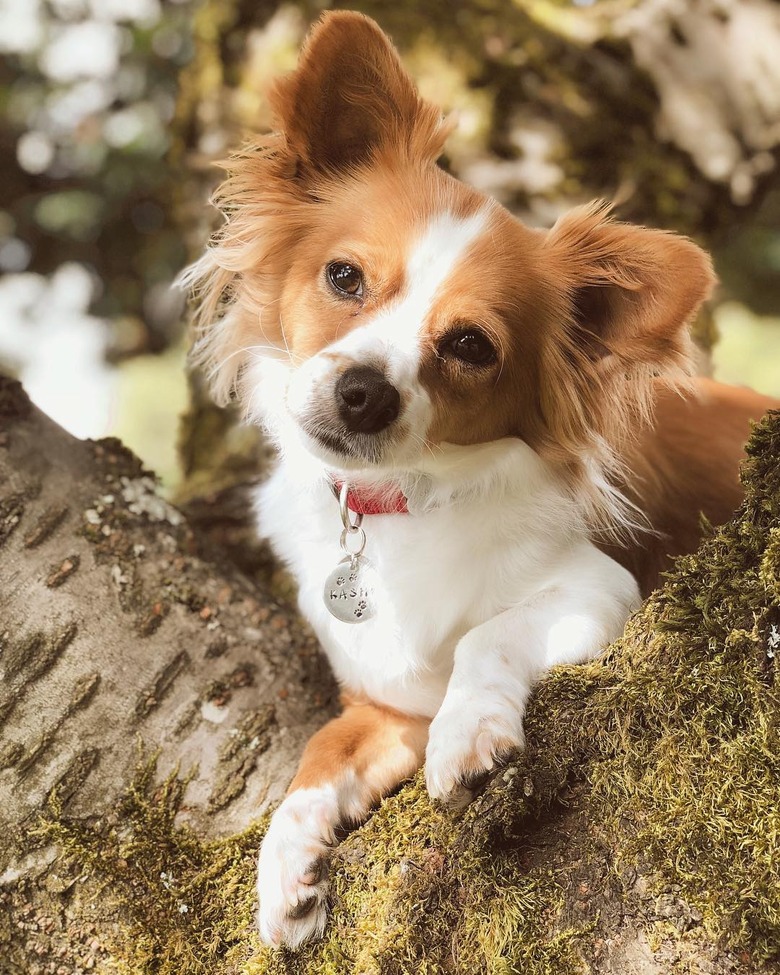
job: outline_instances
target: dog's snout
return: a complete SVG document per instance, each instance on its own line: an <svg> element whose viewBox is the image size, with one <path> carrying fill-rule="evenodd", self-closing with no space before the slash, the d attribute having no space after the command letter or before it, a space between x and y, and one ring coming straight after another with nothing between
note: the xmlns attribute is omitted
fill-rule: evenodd
<svg viewBox="0 0 780 975"><path fill-rule="evenodd" d="M388 427L398 417L400 410L400 396L397 389L375 368L364 366L357 366L349 369L342 374L335 387L335 394L339 415L350 432L377 433Z"/></svg>

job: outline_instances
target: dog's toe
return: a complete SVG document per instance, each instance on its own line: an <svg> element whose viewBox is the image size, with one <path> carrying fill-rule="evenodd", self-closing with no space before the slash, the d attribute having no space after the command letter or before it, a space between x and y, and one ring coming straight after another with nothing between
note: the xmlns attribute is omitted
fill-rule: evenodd
<svg viewBox="0 0 780 975"><path fill-rule="evenodd" d="M426 785L431 796L455 810L464 809L484 787L498 765L523 746L522 729L519 719L514 726L501 715L492 716L475 708L472 720L462 710L455 713L440 712L432 723L426 755Z"/></svg>
<svg viewBox="0 0 780 975"><path fill-rule="evenodd" d="M317 829L316 816L305 816L294 802L285 801L273 817L260 851L258 866L258 893L259 899L258 926L262 941L276 948L282 944L294 949L322 934L326 922L327 908L329 844Z"/></svg>
<svg viewBox="0 0 780 975"><path fill-rule="evenodd" d="M303 898L293 907L288 910L287 914L287 918L294 921L303 919L318 907L319 901L317 893L313 892L308 896Z"/></svg>
<svg viewBox="0 0 780 975"><path fill-rule="evenodd" d="M268 883L266 870L260 884L260 905L258 913L258 926L262 940L267 944L276 947L283 945L294 949L321 936L324 930L327 916L327 869L324 861L314 870L310 867L306 874L295 876L288 874L286 882L275 887ZM305 881L315 873L318 879L314 884Z"/></svg>

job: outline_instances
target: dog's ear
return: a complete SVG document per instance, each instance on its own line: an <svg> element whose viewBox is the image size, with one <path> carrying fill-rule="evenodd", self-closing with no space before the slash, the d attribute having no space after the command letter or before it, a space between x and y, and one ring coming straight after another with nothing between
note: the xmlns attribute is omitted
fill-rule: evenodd
<svg viewBox="0 0 780 975"><path fill-rule="evenodd" d="M607 205L596 203L570 212L542 239L541 266L547 282L547 324L542 339L539 404L544 425L543 449L567 463L602 472L595 480L589 475L585 482L603 485L593 493L593 515L597 522L604 516L608 526L632 521L607 485L622 477L621 457L625 446L653 416L657 378L683 386L692 371L692 346L687 325L716 282L708 255L689 240L674 234L612 221Z"/></svg>
<svg viewBox="0 0 780 975"><path fill-rule="evenodd" d="M437 159L448 131L437 109L421 99L390 41L374 21L358 13L339 11L323 14L306 41L296 71L276 83L270 95L276 119L298 171L337 171L365 161L379 149L392 149L415 158Z"/></svg>
<svg viewBox="0 0 780 975"><path fill-rule="evenodd" d="M691 241L676 234L612 221L607 204L597 203L575 209L560 220L548 234L545 246L549 265L565 292L569 309L568 334L580 356L592 361L601 361L604 368L613 362L622 368L643 365L657 372L685 367L689 346L687 325L712 290L715 280L709 256Z"/></svg>

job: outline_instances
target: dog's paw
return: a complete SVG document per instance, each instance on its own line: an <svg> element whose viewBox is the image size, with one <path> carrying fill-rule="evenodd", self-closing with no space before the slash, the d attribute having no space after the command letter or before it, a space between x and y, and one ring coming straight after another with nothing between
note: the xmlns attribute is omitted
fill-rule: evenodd
<svg viewBox="0 0 780 975"><path fill-rule="evenodd" d="M432 797L456 809L464 808L480 790L497 764L507 759L524 746L521 715L510 706L496 707L496 702L483 698L476 698L469 702L449 705L447 700L431 724L425 762L426 787Z"/></svg>
<svg viewBox="0 0 780 975"><path fill-rule="evenodd" d="M294 950L309 941L321 937L325 927L327 913L328 865L331 848L334 842L333 819L329 804L321 801L320 790L306 789L290 794L273 816L260 851L258 866L258 892L259 898L258 927L262 941L274 947L284 945Z"/></svg>

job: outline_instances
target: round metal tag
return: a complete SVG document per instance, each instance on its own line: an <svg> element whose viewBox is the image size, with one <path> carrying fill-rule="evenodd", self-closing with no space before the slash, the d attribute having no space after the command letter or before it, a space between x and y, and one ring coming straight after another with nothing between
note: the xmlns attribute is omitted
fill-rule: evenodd
<svg viewBox="0 0 780 975"><path fill-rule="evenodd" d="M323 594L324 602L328 610L336 619L348 623L359 623L370 619L376 614L375 579L375 570L367 560L358 555L351 555L342 560L326 578Z"/></svg>

